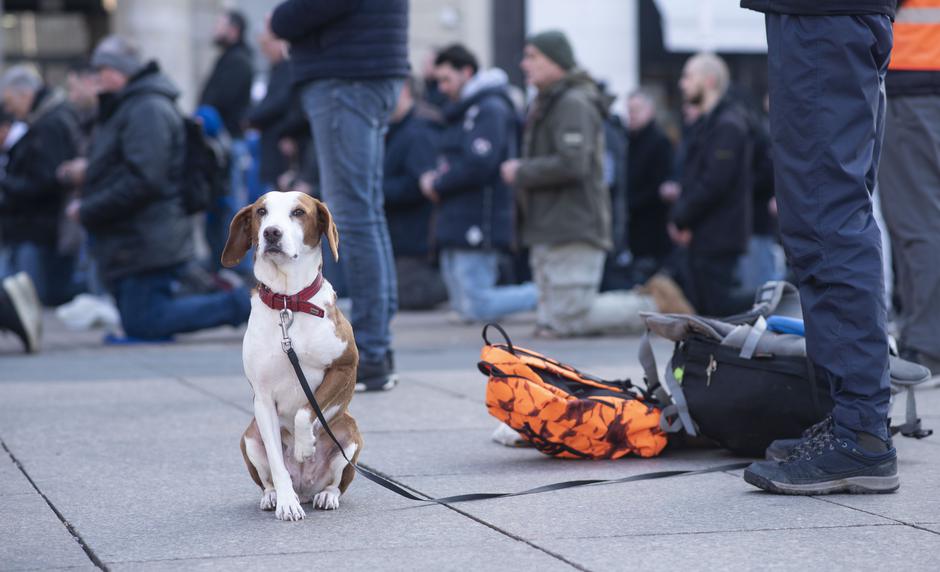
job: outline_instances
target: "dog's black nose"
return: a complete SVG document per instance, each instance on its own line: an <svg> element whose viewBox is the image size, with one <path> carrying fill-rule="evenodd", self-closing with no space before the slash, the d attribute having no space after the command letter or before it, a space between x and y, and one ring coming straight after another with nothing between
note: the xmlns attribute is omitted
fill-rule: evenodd
<svg viewBox="0 0 940 572"><path fill-rule="evenodd" d="M281 239L283 234L280 228L274 226L265 228L263 232L263 236L266 241L271 242L277 242Z"/></svg>

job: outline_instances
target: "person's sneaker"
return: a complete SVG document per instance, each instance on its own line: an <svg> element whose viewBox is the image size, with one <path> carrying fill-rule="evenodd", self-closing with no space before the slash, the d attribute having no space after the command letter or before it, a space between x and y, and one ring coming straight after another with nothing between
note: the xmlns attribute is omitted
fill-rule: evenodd
<svg viewBox="0 0 940 572"><path fill-rule="evenodd" d="M826 431L832 431L833 421L831 416L828 416L821 421L804 430L800 438L786 439L779 439L772 442L767 448L765 452L765 457L767 460L780 462L784 461L798 444L805 440L810 439Z"/></svg>
<svg viewBox="0 0 940 572"><path fill-rule="evenodd" d="M19 337L24 345L26 352L31 353L38 352L42 328L42 309L39 299L32 281L24 271L2 280L2 288L0 288L0 328L7 329L11 331Z"/></svg>
<svg viewBox="0 0 940 572"><path fill-rule="evenodd" d="M850 432L835 428L824 430L795 446L784 461L761 461L753 463L744 471L744 480L760 489L777 494L804 495L815 495L839 493L864 494L869 493L888 493L896 491L900 485L897 467L896 451L891 444L866 433L860 433L852 439L847 436Z"/></svg>
<svg viewBox="0 0 940 572"><path fill-rule="evenodd" d="M355 389L356 392L386 391L393 389L398 383L398 375L395 370L394 365L394 355L389 349L384 360L377 362L372 362L360 361L357 371L357 379Z"/></svg>

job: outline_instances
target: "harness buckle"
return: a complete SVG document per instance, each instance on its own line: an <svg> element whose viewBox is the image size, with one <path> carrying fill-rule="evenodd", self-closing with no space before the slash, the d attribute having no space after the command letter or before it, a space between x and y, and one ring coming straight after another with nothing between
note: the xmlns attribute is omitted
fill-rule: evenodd
<svg viewBox="0 0 940 572"><path fill-rule="evenodd" d="M286 353L292 349L292 343L288 331L293 322L293 312L286 307L279 312L279 323L282 333L282 338L281 342L282 350Z"/></svg>

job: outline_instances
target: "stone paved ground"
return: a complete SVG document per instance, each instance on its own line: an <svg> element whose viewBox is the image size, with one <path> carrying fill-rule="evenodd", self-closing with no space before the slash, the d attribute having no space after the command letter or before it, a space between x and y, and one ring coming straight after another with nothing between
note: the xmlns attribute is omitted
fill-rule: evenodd
<svg viewBox="0 0 940 572"><path fill-rule="evenodd" d="M940 436L920 441L898 439L903 488L895 495L795 498L767 495L747 486L736 472L586 488L532 496L445 506L416 505L360 478L355 481L336 512L311 511L302 523L282 523L257 508L259 492L246 473L237 442L250 417L250 391L242 373L239 330L222 329L182 338L172 344L129 347L102 347L99 333L68 333L49 315L44 353L22 357L13 337L0 338L0 569L219 570L629 570L734 569L939 570L940 558ZM560 480L616 477L656 470L703 467L733 461L721 450L669 451L657 459L586 462L551 460L532 450L505 449L488 441L494 423L482 405L485 381L475 368L480 342L478 327L451 325L443 313L400 315L394 325L402 386L386 395L357 395L351 407L366 437L361 462L422 494L437 496L476 491L512 491ZM635 337L568 341L532 341L532 317L521 317L506 324L519 344L540 349L598 375L639 378ZM940 389L924 390L918 402L926 422L940 430Z"/></svg>

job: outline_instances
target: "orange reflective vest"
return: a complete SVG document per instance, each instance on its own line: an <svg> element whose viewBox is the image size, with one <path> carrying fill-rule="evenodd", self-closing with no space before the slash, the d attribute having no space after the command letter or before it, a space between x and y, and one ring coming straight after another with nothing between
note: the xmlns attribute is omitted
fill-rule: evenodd
<svg viewBox="0 0 940 572"><path fill-rule="evenodd" d="M894 42L889 69L894 70L925 71L940 71L940 0L908 0L903 2L897 12L894 27Z"/></svg>

